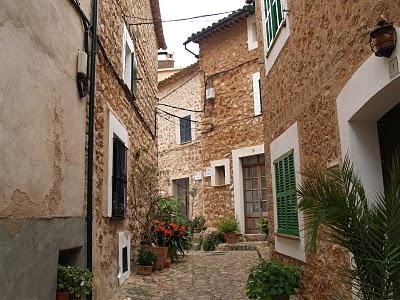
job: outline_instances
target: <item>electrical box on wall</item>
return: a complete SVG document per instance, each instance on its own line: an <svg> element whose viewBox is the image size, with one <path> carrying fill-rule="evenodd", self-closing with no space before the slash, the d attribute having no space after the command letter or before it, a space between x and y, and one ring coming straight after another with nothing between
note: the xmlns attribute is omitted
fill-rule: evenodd
<svg viewBox="0 0 400 300"><path fill-rule="evenodd" d="M82 98L88 95L89 86L88 85L87 67L88 63L88 57L87 53L81 50L78 50L77 65L77 83L79 95Z"/></svg>
<svg viewBox="0 0 400 300"><path fill-rule="evenodd" d="M215 98L215 91L213 87L210 87L206 89L206 100L214 100Z"/></svg>

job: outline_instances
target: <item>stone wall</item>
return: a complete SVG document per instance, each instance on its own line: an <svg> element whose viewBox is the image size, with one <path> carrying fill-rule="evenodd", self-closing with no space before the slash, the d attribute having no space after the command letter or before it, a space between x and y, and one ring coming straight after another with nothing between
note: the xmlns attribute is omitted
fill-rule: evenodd
<svg viewBox="0 0 400 300"><path fill-rule="evenodd" d="M160 187L161 191L166 195L172 195L172 180L189 177L189 191L194 196L190 196L190 201L189 218L194 212L194 215L202 215L202 188L201 181L194 180L194 175L196 171L201 171L201 149L199 141L200 133L198 123L192 123L192 142L181 144L179 140L179 118L163 113L162 110L176 116L183 117L190 115L193 120L200 121L201 114L160 105L157 120L157 130L159 161L159 167L162 174L161 178ZM199 69L197 63L182 70L159 84L159 104L166 104L181 108L197 111L201 111L203 107L203 96L202 92L203 76Z"/></svg>
<svg viewBox="0 0 400 300"><path fill-rule="evenodd" d="M134 259L140 239L141 229L134 215L143 208L145 195L141 193L138 184L144 167L156 163L157 149L155 131L155 116L157 81L157 55L158 45L154 25L127 26L134 44L138 66L138 74L137 93L133 96L129 90L122 84L122 46L123 24L138 22L132 16L139 16L143 18L152 18L150 0L132 1L125 0L115 1L104 0L99 2L99 36L105 52L98 50L95 131L95 169L94 192L94 240L93 244L95 295L95 299L111 299L118 285L118 231L130 231L132 235L132 259ZM128 216L122 220L116 220L104 216L104 207L107 201L108 187L107 179L108 169L108 116L110 109L125 127L128 133Z"/></svg>
<svg viewBox="0 0 400 300"><path fill-rule="evenodd" d="M346 83L361 64L372 54L369 44L369 33L382 15L398 24L400 9L397 1L324 1L298 1L288 0L290 35L267 77L264 69L261 73L263 92L265 151L266 157L270 157L269 144L297 121L299 128L300 156L302 167L311 166L327 167L327 165L341 158L336 103L336 98ZM327 242L326 238L321 236L317 255L307 254L307 262L304 268L303 285L301 299L328 299L335 294L338 299L350 299L350 287L344 284L338 272L339 266L348 266L349 258L345 251ZM272 177L267 171L270 204L272 208ZM258 24L261 24L261 1L257 1L257 12ZM268 171L272 169L270 159L266 159ZM259 46L263 40L261 30L259 34ZM260 56L265 58L264 50L260 47ZM270 224L274 224L272 210L270 216ZM269 242L274 243L272 234Z"/></svg>
<svg viewBox="0 0 400 300"><path fill-rule="evenodd" d="M205 78L225 70L231 70L212 77L208 82L214 87L216 99L205 103L205 111L202 117L202 123L212 123L214 129L201 135L200 141L202 150L201 157L203 170L210 166L211 161L229 158L231 162L231 178L233 178L232 169L232 150L257 145L263 143L263 128L261 115L254 117L253 96L253 87L252 74L259 71L258 51L256 49L249 51L247 44L247 22L241 22L200 42L200 66L205 74ZM205 213L208 225L215 225L219 219L226 215L234 215L233 182L227 186L211 187L209 176L203 180L203 197Z"/></svg>

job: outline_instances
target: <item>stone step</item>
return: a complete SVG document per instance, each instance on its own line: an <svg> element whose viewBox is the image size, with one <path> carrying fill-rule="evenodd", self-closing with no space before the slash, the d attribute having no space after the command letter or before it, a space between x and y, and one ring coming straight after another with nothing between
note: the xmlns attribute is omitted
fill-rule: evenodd
<svg viewBox="0 0 400 300"><path fill-rule="evenodd" d="M244 241L247 242L264 241L266 240L266 236L263 234L245 234L242 236Z"/></svg>

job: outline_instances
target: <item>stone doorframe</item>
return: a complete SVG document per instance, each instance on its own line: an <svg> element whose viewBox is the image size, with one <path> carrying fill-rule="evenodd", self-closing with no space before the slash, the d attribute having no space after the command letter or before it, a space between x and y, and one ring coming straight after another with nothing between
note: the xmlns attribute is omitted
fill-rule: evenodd
<svg viewBox="0 0 400 300"><path fill-rule="evenodd" d="M240 149L232 150L233 179L234 195L234 200L235 216L239 223L239 228L241 233L245 235L245 214L244 203L243 180L243 172L241 158L257 155L264 154L264 144L254 146L241 148Z"/></svg>
<svg viewBox="0 0 400 300"><path fill-rule="evenodd" d="M193 181L192 175L189 175L185 173L183 174L185 175L171 176L169 179L170 186L169 191L171 196L175 195L174 194L174 180L182 179L184 178L188 178L189 180L189 186L188 184L189 192L193 185ZM193 211L193 200L189 193L189 197L188 206L189 204L188 211L188 217L190 221L192 219Z"/></svg>
<svg viewBox="0 0 400 300"><path fill-rule="evenodd" d="M383 179L377 126L377 122L383 115L400 102L400 75L390 79L389 68L389 63L396 55L400 62L400 51L398 46L393 53L391 58L382 58L371 55L352 76L340 93L337 99L337 107L342 159L348 154L351 159L364 186L367 194L368 199L373 199L378 191L383 191ZM399 28L396 28L397 34L400 34Z"/></svg>

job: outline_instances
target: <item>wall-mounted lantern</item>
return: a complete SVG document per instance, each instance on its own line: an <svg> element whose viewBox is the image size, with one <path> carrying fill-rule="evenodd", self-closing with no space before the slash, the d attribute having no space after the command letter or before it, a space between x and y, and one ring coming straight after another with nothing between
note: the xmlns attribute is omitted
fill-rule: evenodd
<svg viewBox="0 0 400 300"><path fill-rule="evenodd" d="M393 27L393 23L389 22L385 20L386 21L379 21L375 29L370 33L370 45L372 50L376 56L381 57L390 57L392 53L396 46L397 38L395 28Z"/></svg>

